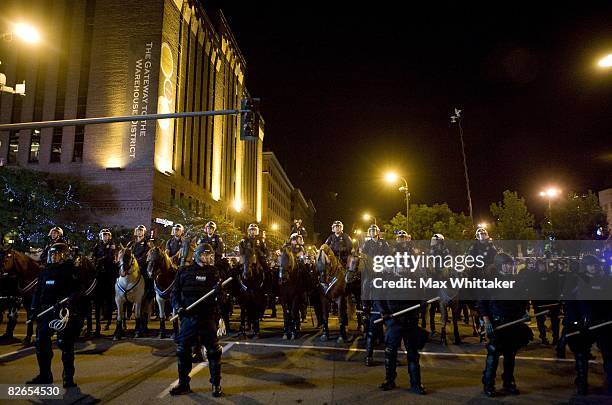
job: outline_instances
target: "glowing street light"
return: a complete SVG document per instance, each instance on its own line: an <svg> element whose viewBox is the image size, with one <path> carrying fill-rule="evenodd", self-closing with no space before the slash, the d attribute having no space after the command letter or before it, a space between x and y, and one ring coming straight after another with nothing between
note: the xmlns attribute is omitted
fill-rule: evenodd
<svg viewBox="0 0 612 405"><path fill-rule="evenodd" d="M236 200L235 200L233 204L233 208L238 214L241 211L242 205L240 201Z"/></svg>
<svg viewBox="0 0 612 405"><path fill-rule="evenodd" d="M25 42L30 43L38 43L40 40L40 34L36 28L32 26L25 23L20 23L15 24L13 28L13 33Z"/></svg>
<svg viewBox="0 0 612 405"><path fill-rule="evenodd" d="M279 225L277 223L273 223L271 226L271 228L273 231L277 231L279 229Z"/></svg>
<svg viewBox="0 0 612 405"><path fill-rule="evenodd" d="M612 53L602 58L598 61L598 66L601 68L611 68L612 66Z"/></svg>
<svg viewBox="0 0 612 405"><path fill-rule="evenodd" d="M361 229L357 229L353 232L357 235L361 235L362 234L362 230Z"/></svg>
<svg viewBox="0 0 612 405"><path fill-rule="evenodd" d="M376 217L373 216L368 213L364 213L362 217L364 221L369 221L373 219L375 225L377 224L377 220Z"/></svg>
<svg viewBox="0 0 612 405"><path fill-rule="evenodd" d="M478 223L477 226L479 228L481 228L486 229L488 225L486 222L480 222L482 223Z"/></svg>
<svg viewBox="0 0 612 405"><path fill-rule="evenodd" d="M552 211L552 200L556 198L561 194L561 190L555 187L550 187L546 189L541 191L540 191L539 195L544 198L547 198L548 202L548 215L549 223L552 228L552 221L551 217Z"/></svg>
<svg viewBox="0 0 612 405"><path fill-rule="evenodd" d="M391 184L395 184L399 179L405 184L399 188L399 191L405 193L406 203L406 228L408 228L409 206L410 193L408 189L408 184L405 178L400 176L396 173L390 171L385 174L385 181Z"/></svg>

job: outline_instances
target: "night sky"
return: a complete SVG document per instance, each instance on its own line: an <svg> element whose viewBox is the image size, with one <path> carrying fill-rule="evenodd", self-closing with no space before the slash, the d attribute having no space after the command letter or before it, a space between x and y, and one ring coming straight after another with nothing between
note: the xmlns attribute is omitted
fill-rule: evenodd
<svg viewBox="0 0 612 405"><path fill-rule="evenodd" d="M507 188L525 196L532 212L540 219L546 206L537 193L550 183L581 192L612 187L612 70L603 71L595 65L599 57L612 52L612 4L580 2L571 7L550 2L551 6L537 10L528 3L495 9L483 4L476 7L438 2L430 8L395 9L394 2L377 2L358 7L355 3L310 2L290 8L279 2L238 2L226 2L222 7L247 61L247 85L252 95L262 98L262 111L266 124L264 148L275 152L294 184L313 200L317 209L316 228L326 236L332 219L342 219L346 228L360 224L361 214L366 210L384 220L405 209L402 193L382 181L386 168L396 169L408 179L412 203L448 202L453 210L468 212L458 130L448 119L456 105L463 110L463 125L476 221L491 220L489 207Z"/></svg>

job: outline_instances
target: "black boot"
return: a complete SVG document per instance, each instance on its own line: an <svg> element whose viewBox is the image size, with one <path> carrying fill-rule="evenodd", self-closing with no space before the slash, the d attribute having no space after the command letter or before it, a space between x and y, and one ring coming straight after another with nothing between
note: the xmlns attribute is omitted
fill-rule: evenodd
<svg viewBox="0 0 612 405"><path fill-rule="evenodd" d="M367 335L366 342L366 353L364 362L367 367L373 366L373 359L374 341L373 334L369 332Z"/></svg>
<svg viewBox="0 0 612 405"><path fill-rule="evenodd" d="M440 344L446 346L447 344L446 328L444 327L442 327L440 333Z"/></svg>
<svg viewBox="0 0 612 405"><path fill-rule="evenodd" d="M122 321L118 320L117 322L116 320L116 328L114 334L113 340L119 340L122 338L123 332L122 325Z"/></svg>
<svg viewBox="0 0 612 405"><path fill-rule="evenodd" d="M7 325L5 333L0 337L3 339L13 339L14 335L14 330L16 326L17 322L17 321L16 317L11 317L10 315L7 319Z"/></svg>
<svg viewBox="0 0 612 405"><path fill-rule="evenodd" d="M520 392L516 386L515 380L513 375L515 366L515 360L516 352L511 352L509 353L504 353L504 359L503 363L504 369L502 376L503 383L503 387L506 392L511 395L519 395Z"/></svg>
<svg viewBox="0 0 612 405"><path fill-rule="evenodd" d="M397 355L397 351L386 346L385 351L385 380L379 387L381 390L386 391L396 388L395 380L396 376Z"/></svg>
<svg viewBox="0 0 612 405"><path fill-rule="evenodd" d="M62 361L64 369L63 370L63 388L72 388L77 386L74 381L75 368L74 365L74 349L62 351Z"/></svg>
<svg viewBox="0 0 612 405"><path fill-rule="evenodd" d="M561 335L556 347L556 354L557 358L564 359L566 358L566 339L564 335Z"/></svg>
<svg viewBox="0 0 612 405"><path fill-rule="evenodd" d="M410 380L411 387L410 390L414 393L421 395L425 395L427 393L421 383L421 376L420 371L419 356L417 352L416 355L409 355L408 362L408 369Z"/></svg>
<svg viewBox="0 0 612 405"><path fill-rule="evenodd" d="M329 332L328 323L325 319L325 321L323 321L323 327L322 334L320 338L321 341L327 341L329 338Z"/></svg>
<svg viewBox="0 0 612 405"><path fill-rule="evenodd" d="M180 383L170 389L169 393L173 396L187 394L192 392L189 384L180 384Z"/></svg>
<svg viewBox="0 0 612 405"><path fill-rule="evenodd" d="M213 397L219 397L223 395L222 390L220 385L221 377L221 361L220 361L222 350L219 346L219 351L209 356L208 355L210 376L210 382L212 385L212 393Z"/></svg>
<svg viewBox="0 0 612 405"><path fill-rule="evenodd" d="M457 327L455 328L454 329L454 343L455 345L459 345L463 343L462 342L459 332L459 328Z"/></svg>
<svg viewBox="0 0 612 405"><path fill-rule="evenodd" d="M484 387L483 392L489 397L493 397L496 395L495 386L495 378L499 360L499 355L492 349L488 347L488 351L485 364L485 368L483 372L482 382Z"/></svg>
<svg viewBox="0 0 612 405"><path fill-rule="evenodd" d="M347 341L348 341L348 339L346 331L346 326L343 324L341 324L340 327L340 331L339 336L337 340L338 343L343 343Z"/></svg>
<svg viewBox="0 0 612 405"><path fill-rule="evenodd" d="M141 334L145 335L147 331L148 333L148 325L149 315L148 313L144 313L142 316L141 321Z"/></svg>
<svg viewBox="0 0 612 405"><path fill-rule="evenodd" d="M26 384L53 384L53 376L51 370L51 358L46 355L37 352L36 355L39 367L39 374L32 379L26 382Z"/></svg>
<svg viewBox="0 0 612 405"><path fill-rule="evenodd" d="M164 339L166 336L165 322L162 318L160 321L160 326L159 337L160 339Z"/></svg>
<svg viewBox="0 0 612 405"><path fill-rule="evenodd" d="M291 330L292 335L291 336L291 340L293 340L298 339L299 335L300 327L300 321L299 319L295 319L293 322L292 327L292 332Z"/></svg>
<svg viewBox="0 0 612 405"><path fill-rule="evenodd" d="M588 391L588 357L586 353L582 352L577 352L579 353L575 353L575 363L576 377L575 382L577 389L577 394L582 396L587 395Z"/></svg>

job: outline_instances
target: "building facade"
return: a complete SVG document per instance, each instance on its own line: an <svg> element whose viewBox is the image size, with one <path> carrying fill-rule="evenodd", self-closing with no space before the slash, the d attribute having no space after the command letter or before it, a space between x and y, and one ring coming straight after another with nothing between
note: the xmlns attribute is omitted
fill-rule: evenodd
<svg viewBox="0 0 612 405"><path fill-rule="evenodd" d="M608 228L612 233L612 187L598 192L599 201L600 205L607 215Z"/></svg>
<svg viewBox="0 0 612 405"><path fill-rule="evenodd" d="M12 42L3 55L2 68L9 82L26 81L26 97L3 93L0 97L0 122L7 123L191 111L239 109L241 99L248 96L245 81L246 64L228 24L220 10L208 10L201 1L165 0L45 0L36 2L8 1L2 8L13 14L5 17L27 16L33 25L41 27L43 41L36 52ZM148 225L155 218L164 218L175 212L179 206L188 207L202 216L233 210L239 224L262 220L263 165L262 146L264 136L263 123L257 141L240 141L239 115L218 115L213 117L142 121L96 125L0 132L0 164L75 175L90 183L110 185L111 193L90 196L87 206L100 224L132 227L141 223Z"/></svg>
<svg viewBox="0 0 612 405"><path fill-rule="evenodd" d="M273 152L263 152L263 186L264 194L262 224L271 232L283 238L287 238L290 232L292 223L291 210L292 192L294 188L283 168Z"/></svg>

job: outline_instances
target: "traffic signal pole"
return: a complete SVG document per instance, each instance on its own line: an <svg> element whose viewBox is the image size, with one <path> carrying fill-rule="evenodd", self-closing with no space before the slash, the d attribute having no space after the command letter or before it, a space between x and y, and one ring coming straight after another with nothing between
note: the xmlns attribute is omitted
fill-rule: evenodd
<svg viewBox="0 0 612 405"><path fill-rule="evenodd" d="M234 115L251 112L251 110L235 109L233 110L219 110L205 111L185 112L156 114L140 115L118 116L90 118L73 119L49 121L30 122L7 124L0 124L0 131L11 131L27 129L35 129L55 127L91 125L121 122L143 121L154 120L211 116L224 115Z"/></svg>

